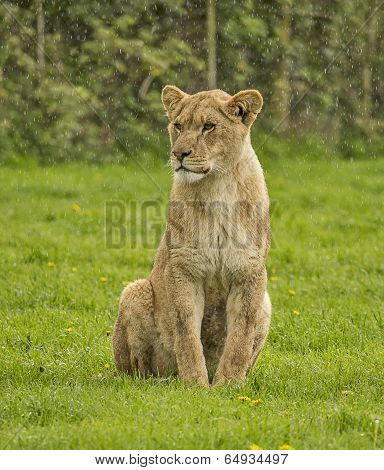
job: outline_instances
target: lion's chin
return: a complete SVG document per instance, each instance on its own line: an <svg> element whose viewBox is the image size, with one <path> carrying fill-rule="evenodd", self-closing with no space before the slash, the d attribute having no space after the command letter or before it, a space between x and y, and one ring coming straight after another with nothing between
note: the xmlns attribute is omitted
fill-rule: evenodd
<svg viewBox="0 0 384 470"><path fill-rule="evenodd" d="M188 171L183 169L179 169L181 170L175 172L174 175L175 180L179 182L190 183L194 183L204 178L205 174L206 173L199 173Z"/></svg>

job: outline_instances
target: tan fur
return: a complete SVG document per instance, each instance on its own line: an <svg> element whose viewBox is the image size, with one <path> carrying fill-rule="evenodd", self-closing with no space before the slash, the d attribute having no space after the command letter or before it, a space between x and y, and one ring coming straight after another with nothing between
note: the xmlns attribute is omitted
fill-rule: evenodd
<svg viewBox="0 0 384 470"><path fill-rule="evenodd" d="M233 380L243 380L263 347L269 329L271 306L266 288L267 280L265 262L270 243L269 228L269 201L263 173L250 141L250 128L262 106L262 97L257 90L246 90L232 96L219 90L188 95L174 86L166 86L163 91L162 99L170 122L168 128L172 146L170 164L175 174L166 231L159 246L153 269L148 279L136 281L125 288L121 297L119 313L113 336L114 355L117 368L131 373L162 374L175 370L185 379L205 386L209 384L208 369L214 373L212 384L217 385ZM182 154L186 155L181 162L185 169L180 169Z"/></svg>

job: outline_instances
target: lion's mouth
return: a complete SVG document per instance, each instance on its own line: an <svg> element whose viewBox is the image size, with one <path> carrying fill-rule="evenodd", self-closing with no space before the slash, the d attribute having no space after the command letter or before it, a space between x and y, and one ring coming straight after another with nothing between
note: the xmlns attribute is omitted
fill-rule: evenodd
<svg viewBox="0 0 384 470"><path fill-rule="evenodd" d="M200 171L194 171L190 169L189 169L181 164L175 171L178 172L181 170L192 173L197 174L205 174L209 172L209 169L204 170Z"/></svg>

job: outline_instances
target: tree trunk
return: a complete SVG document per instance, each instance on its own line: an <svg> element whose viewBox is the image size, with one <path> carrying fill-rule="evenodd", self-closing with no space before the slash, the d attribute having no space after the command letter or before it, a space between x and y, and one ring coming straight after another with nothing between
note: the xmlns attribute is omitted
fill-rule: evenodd
<svg viewBox="0 0 384 470"><path fill-rule="evenodd" d="M40 77L42 77L44 72L45 64L45 35L44 28L45 30L44 17L43 4L43 0L36 0L36 8L37 30L37 55Z"/></svg>
<svg viewBox="0 0 384 470"><path fill-rule="evenodd" d="M373 77L372 70L374 64L375 56L377 33L377 20L376 15L369 13L371 15L368 19L366 26L366 38L362 69L362 88L363 92L362 105L362 116L363 120L367 126L367 131L369 130L371 117L372 117L372 110L373 106L372 95L373 86L372 81Z"/></svg>
<svg viewBox="0 0 384 470"><path fill-rule="evenodd" d="M289 127L289 115L291 90L290 83L290 59L289 54L291 35L291 5L289 0L281 0L281 19L279 25L279 35L281 50L280 66L278 72L278 76L274 84L274 105L275 113L279 126L280 132L285 132Z"/></svg>
<svg viewBox="0 0 384 470"><path fill-rule="evenodd" d="M217 39L216 26L216 7L215 0L207 0L207 32L208 54L208 89L217 89L217 60L216 56L217 52L217 47L216 43Z"/></svg>

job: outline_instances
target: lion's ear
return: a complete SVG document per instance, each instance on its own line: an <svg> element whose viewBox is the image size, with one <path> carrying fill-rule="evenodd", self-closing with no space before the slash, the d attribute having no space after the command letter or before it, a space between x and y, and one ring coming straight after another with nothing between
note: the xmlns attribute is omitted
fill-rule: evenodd
<svg viewBox="0 0 384 470"><path fill-rule="evenodd" d="M188 95L175 86L172 86L168 85L163 88L162 95L162 101L165 109L168 114L173 110L179 101L185 97L189 96Z"/></svg>
<svg viewBox="0 0 384 470"><path fill-rule="evenodd" d="M234 95L229 101L228 106L231 113L232 114L239 117L245 125L250 126L254 121L261 110L263 105L263 100L262 96L258 90L244 90Z"/></svg>

